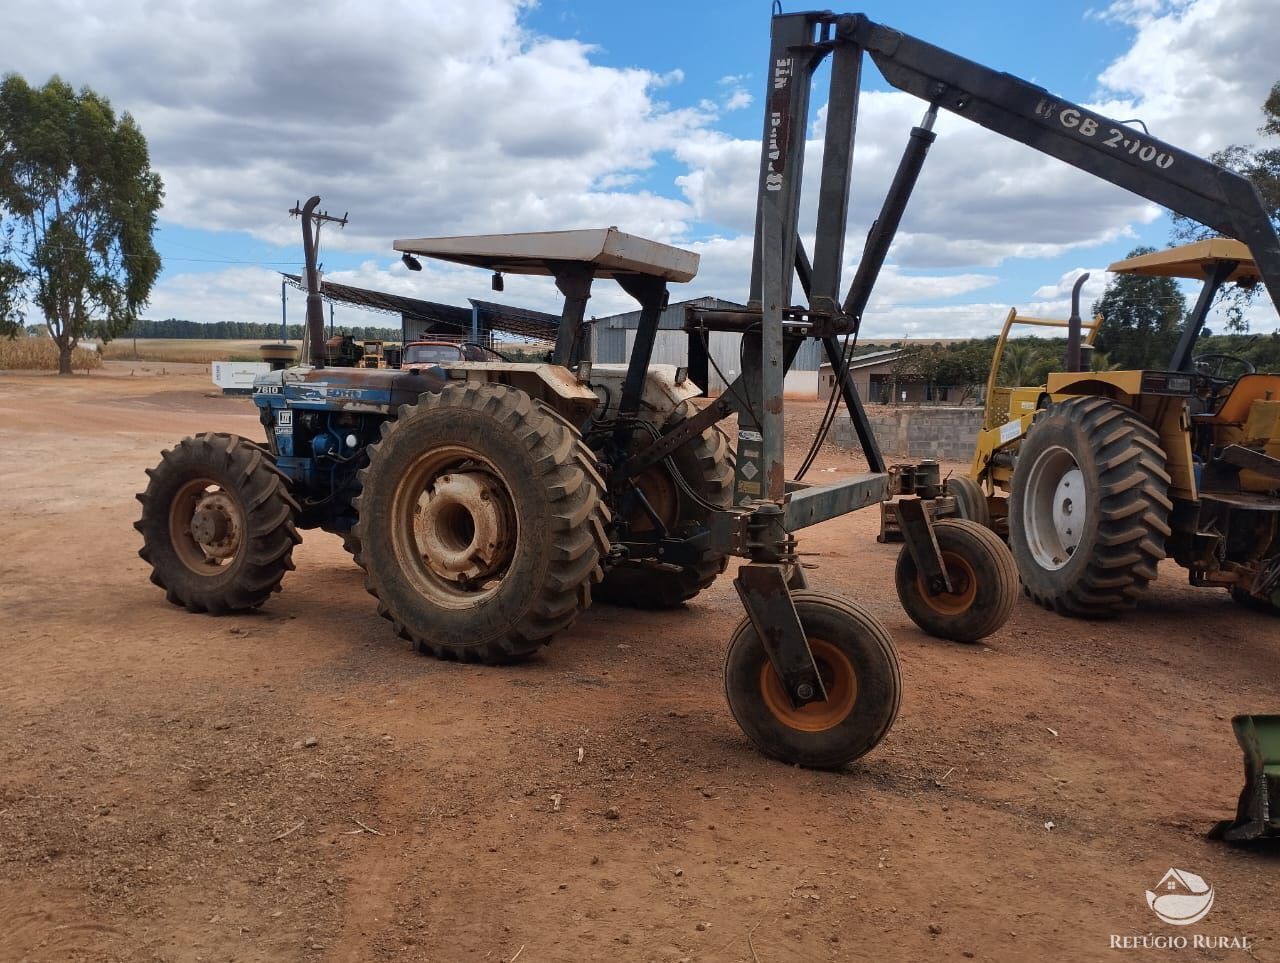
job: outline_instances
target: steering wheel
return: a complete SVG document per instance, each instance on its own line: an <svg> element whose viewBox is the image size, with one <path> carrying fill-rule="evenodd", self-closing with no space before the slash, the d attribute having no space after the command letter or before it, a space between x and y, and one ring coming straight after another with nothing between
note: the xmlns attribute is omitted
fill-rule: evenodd
<svg viewBox="0 0 1280 963"><path fill-rule="evenodd" d="M1196 373L1208 380L1213 387L1218 388L1228 386L1243 375L1257 372L1255 365L1247 359L1228 353L1207 353L1191 358ZM1224 377L1224 370L1231 365L1237 365L1241 370L1232 377Z"/></svg>

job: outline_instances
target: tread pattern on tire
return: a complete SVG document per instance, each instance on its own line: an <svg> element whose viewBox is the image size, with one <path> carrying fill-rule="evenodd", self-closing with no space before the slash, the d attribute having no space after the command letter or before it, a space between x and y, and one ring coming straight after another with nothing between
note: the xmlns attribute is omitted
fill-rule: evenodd
<svg viewBox="0 0 1280 963"><path fill-rule="evenodd" d="M959 516L977 523L990 529L992 521L991 515L984 490L978 482L967 475L955 475L946 480L946 493L956 499Z"/></svg>
<svg viewBox="0 0 1280 963"><path fill-rule="evenodd" d="M854 665L854 670L885 669L883 678L858 677L858 699L849 718L871 723L868 728L850 730L843 723L835 730L813 733L799 732L775 720L760 698L757 672L747 670L768 660L749 617L740 623L731 637L725 665L725 693L731 712L742 731L761 752L787 763L823 769L837 768L866 754L882 741L895 722L901 704L902 676L896 649L886 627L864 607L845 598L821 591L801 590L790 594L803 620L811 605L836 610L860 629L860 643L875 664Z"/></svg>
<svg viewBox="0 0 1280 963"><path fill-rule="evenodd" d="M963 643L973 643L989 636L1005 624L1019 595L1018 572L1011 553L1002 540L990 529L971 519L943 519L933 523L934 532L942 552L967 552L969 561L981 583L972 605L964 612L949 616L932 609L919 595L916 566L906 545L900 551L895 571L895 583L899 599L908 615L922 630L936 637Z"/></svg>
<svg viewBox="0 0 1280 963"><path fill-rule="evenodd" d="M357 536L353 532L349 531L340 533L343 549L351 555L354 560L358 562L360 554L360 542Z"/></svg>
<svg viewBox="0 0 1280 963"><path fill-rule="evenodd" d="M145 470L150 480L145 491L135 496L144 508L142 518L133 525L145 538L138 555L152 566L150 581L165 591L167 601L194 613L225 614L251 610L262 605L273 593L280 591L284 574L295 569L291 556L293 547L302 541L295 520L300 509L288 489L288 480L264 446L229 433L208 432L184 439L173 449L163 450L159 466ZM168 502L163 499L167 489L183 483L183 476L194 478L197 470L223 476L241 501L246 519L246 553L232 580L222 581L215 577L192 574L169 548Z"/></svg>
<svg viewBox="0 0 1280 963"><path fill-rule="evenodd" d="M360 470L361 494L353 501L359 519L352 533L360 545L355 561L365 572L365 589L378 600L377 613L393 623L398 636L435 657L494 664L509 661L533 653L574 622L579 612L591 604L593 587L603 578L602 561L610 549L606 526L610 516L601 496L604 487L590 453L573 427L521 390L494 383L468 383L447 386L440 393L423 393L416 405L401 405L395 420L382 423L380 440L369 448L369 467ZM412 626L391 605L364 559L371 539L363 503L368 496L370 475L378 468L379 451L391 435L417 417L451 406L481 412L509 426L513 434L529 448L555 524L551 560L544 584L530 587L536 595L506 636L465 648L444 644L432 638L429 626Z"/></svg>
<svg viewBox="0 0 1280 963"><path fill-rule="evenodd" d="M691 565L666 564L655 560L624 561L607 573L598 593L600 598L613 604L652 609L673 608L692 598L710 586L727 568L729 556L707 550ZM733 451L727 436L718 425L713 425L691 443L692 461L697 467L699 478L685 480L708 501L727 508L731 503L735 466Z"/></svg>
<svg viewBox="0 0 1280 963"><path fill-rule="evenodd" d="M1158 563L1166 557L1165 540L1172 532L1167 520L1173 504L1168 496L1170 478L1157 432L1128 408L1109 399L1081 395L1057 403L1034 424L1019 454L1019 467L1029 466L1025 450L1036 430L1053 413L1074 421L1085 435L1098 468L1099 519L1093 553L1073 583L1050 589L1029 585L1027 566L1035 566L1021 530L1023 505L1019 471L1015 472L1010 508L1010 541L1027 594L1039 605L1060 614L1093 618L1109 616L1131 606L1156 576Z"/></svg>

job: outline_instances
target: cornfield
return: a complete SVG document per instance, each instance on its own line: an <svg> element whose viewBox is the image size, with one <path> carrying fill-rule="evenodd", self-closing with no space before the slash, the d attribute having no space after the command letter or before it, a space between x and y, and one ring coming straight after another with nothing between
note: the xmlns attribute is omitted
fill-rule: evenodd
<svg viewBox="0 0 1280 963"><path fill-rule="evenodd" d="M12 339L0 339L0 370L57 370L59 354L56 344L49 338L39 337ZM102 368L102 359L97 352L76 348L72 354L72 367L76 372Z"/></svg>

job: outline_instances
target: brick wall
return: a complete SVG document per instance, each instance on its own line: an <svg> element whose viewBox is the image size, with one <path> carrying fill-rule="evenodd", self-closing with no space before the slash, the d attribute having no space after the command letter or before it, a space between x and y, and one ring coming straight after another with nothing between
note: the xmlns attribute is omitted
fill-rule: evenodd
<svg viewBox="0 0 1280 963"><path fill-rule="evenodd" d="M972 460L976 438L982 424L983 410L979 407L955 407L867 406L867 413L882 451L888 457L929 458L964 461ZM834 439L839 447L858 448L858 442L848 417L842 413L833 426Z"/></svg>

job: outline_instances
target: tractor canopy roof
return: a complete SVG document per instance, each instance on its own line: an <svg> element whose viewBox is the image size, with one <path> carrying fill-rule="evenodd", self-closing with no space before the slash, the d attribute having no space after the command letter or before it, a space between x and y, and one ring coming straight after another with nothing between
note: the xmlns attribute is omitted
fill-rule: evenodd
<svg viewBox="0 0 1280 963"><path fill-rule="evenodd" d="M584 263L593 265L595 277L612 277L620 275L651 275L668 281L687 282L697 274L699 254L619 231L616 227L598 229L395 240L394 250L485 268L499 273L553 275L557 263Z"/></svg>
<svg viewBox="0 0 1280 963"><path fill-rule="evenodd" d="M1204 281L1214 264L1226 261L1236 262L1238 266L1225 280L1229 282L1253 284L1261 278L1248 246L1236 240L1227 238L1213 238L1130 258L1113 263L1107 270L1117 273L1185 278Z"/></svg>

